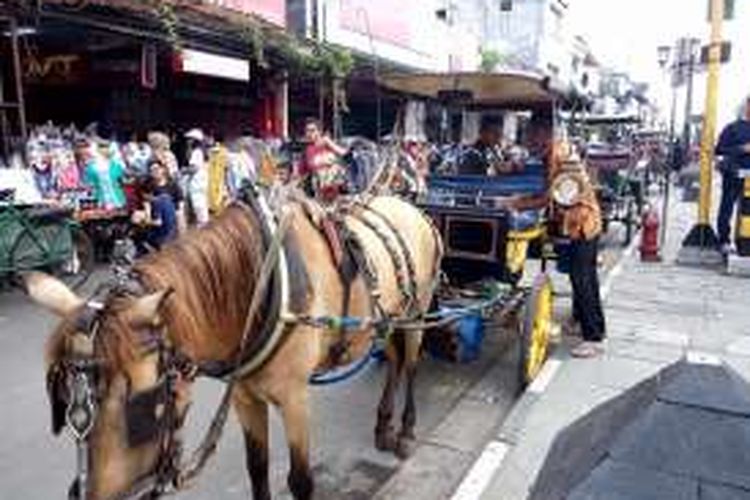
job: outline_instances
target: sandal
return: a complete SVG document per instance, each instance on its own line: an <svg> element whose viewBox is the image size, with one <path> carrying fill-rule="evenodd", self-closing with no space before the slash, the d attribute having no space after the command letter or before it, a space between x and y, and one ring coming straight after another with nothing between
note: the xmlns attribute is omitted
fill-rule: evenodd
<svg viewBox="0 0 750 500"><path fill-rule="evenodd" d="M592 342L584 341L572 349L571 350L571 356L577 358L581 358L585 359L597 357L603 353L603 350L599 342Z"/></svg>

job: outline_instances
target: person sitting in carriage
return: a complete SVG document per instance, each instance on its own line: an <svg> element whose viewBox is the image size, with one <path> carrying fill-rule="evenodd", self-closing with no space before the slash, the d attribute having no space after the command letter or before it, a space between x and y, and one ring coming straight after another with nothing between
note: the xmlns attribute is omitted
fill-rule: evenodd
<svg viewBox="0 0 750 500"><path fill-rule="evenodd" d="M484 175L497 176L515 173L523 170L525 161L527 157L525 150L517 145L503 145L501 123L496 117L487 117L482 120L478 139L471 149L462 157L459 167L459 173L463 175Z"/></svg>
<svg viewBox="0 0 750 500"><path fill-rule="evenodd" d="M323 134L320 122L313 118L308 118L305 122L305 138L307 142L302 160L299 165L295 177L303 182L306 187L306 191L317 199L325 203L329 203L333 201L343 192L346 185L346 177L344 168L341 163L341 157L346 154L346 149L338 145L328 136Z"/></svg>
<svg viewBox="0 0 750 500"><path fill-rule="evenodd" d="M481 122L478 139L471 148L460 159L458 171L459 175L479 175L484 176L489 174L492 170L494 165L500 164L504 162L502 151L500 147L500 126L498 122L494 120L485 118Z"/></svg>

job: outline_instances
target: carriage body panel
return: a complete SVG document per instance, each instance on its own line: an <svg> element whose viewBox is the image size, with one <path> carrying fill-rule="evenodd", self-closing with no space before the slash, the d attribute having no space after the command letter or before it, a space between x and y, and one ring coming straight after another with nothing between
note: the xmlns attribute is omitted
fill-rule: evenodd
<svg viewBox="0 0 750 500"><path fill-rule="evenodd" d="M428 193L419 201L419 206L430 215L441 235L445 246L445 256L443 269L454 282L469 282L489 278L508 283L517 283L527 256L528 242L542 236L545 222L543 208L523 206L544 198L547 188L543 169L539 168L528 172L500 177L476 176L438 176L428 179Z"/></svg>

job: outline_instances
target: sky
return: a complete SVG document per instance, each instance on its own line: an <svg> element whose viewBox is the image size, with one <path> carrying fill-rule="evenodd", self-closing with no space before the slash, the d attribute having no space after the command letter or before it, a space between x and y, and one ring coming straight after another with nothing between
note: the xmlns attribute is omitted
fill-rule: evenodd
<svg viewBox="0 0 750 500"><path fill-rule="evenodd" d="M626 71L636 80L648 82L661 107L669 108L669 85L667 75L658 68L657 47L661 45L673 45L676 39L683 36L694 36L705 41L709 38L710 27L706 19L709 0L569 0L571 26L575 32L584 35L597 58L609 66ZM750 93L750 0L735 0L735 19L724 24L725 39L731 40L733 44L732 61L723 67L720 82L720 102L719 119L721 123L731 120L744 96ZM694 107L699 110L703 108L705 96L705 73L696 77ZM684 89L680 95L679 110L684 106Z"/></svg>

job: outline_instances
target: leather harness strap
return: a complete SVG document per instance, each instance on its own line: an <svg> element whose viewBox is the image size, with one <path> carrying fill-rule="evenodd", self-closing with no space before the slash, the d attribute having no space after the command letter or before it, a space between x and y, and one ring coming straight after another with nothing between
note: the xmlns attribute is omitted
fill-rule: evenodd
<svg viewBox="0 0 750 500"><path fill-rule="evenodd" d="M393 263L400 292L402 296L402 310L407 317L415 316L415 307L417 295L417 288L413 260L404 240L396 228L379 212L366 205L358 204L351 214L360 222L377 236L383 244ZM368 218L365 213L374 214L386 227L393 237L389 236L378 224Z"/></svg>

